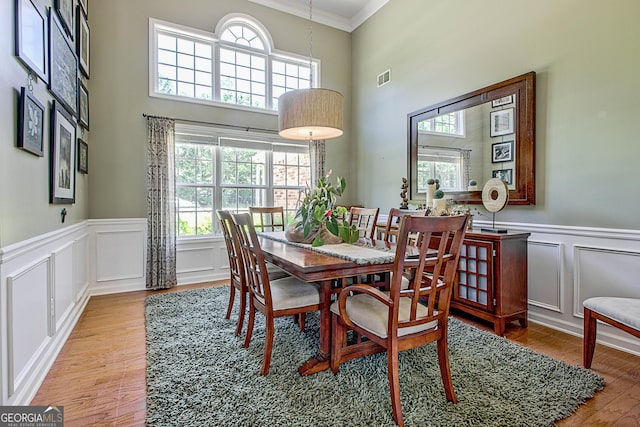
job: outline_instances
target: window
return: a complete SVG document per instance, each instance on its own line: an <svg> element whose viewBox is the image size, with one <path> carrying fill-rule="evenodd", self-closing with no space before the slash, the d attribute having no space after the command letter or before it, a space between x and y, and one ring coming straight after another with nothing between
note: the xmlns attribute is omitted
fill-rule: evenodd
<svg viewBox="0 0 640 427"><path fill-rule="evenodd" d="M465 136L464 119L464 111L450 113L441 115L430 119L424 120L418 123L418 130L429 133L463 137Z"/></svg>
<svg viewBox="0 0 640 427"><path fill-rule="evenodd" d="M219 232L215 209L223 209L235 212L248 212L249 206L282 206L288 219L292 219L296 211L300 193L310 180L310 160L307 146L282 140L272 135L243 132L239 137L231 131L176 124L176 181L177 237L213 235Z"/></svg>
<svg viewBox="0 0 640 427"><path fill-rule="evenodd" d="M319 67L318 61L288 53L274 53L269 35L259 22L245 15L234 14L222 19L216 28L220 36L219 40L211 33L150 18L150 96L174 97L187 101L263 110L277 110L278 97L287 91L315 86Z"/></svg>
<svg viewBox="0 0 640 427"><path fill-rule="evenodd" d="M463 189L463 178L464 154L462 150L452 150L444 148L426 147L419 147L418 160L417 164L418 172L418 192L426 192L428 179L439 179L440 187L443 191L458 191Z"/></svg>

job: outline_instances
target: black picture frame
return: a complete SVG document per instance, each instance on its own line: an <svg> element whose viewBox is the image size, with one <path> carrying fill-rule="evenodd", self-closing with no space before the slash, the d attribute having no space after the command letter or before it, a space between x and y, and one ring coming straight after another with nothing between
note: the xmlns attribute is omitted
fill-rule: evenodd
<svg viewBox="0 0 640 427"><path fill-rule="evenodd" d="M80 7L80 9L84 15L88 20L88 0L78 0L78 4Z"/></svg>
<svg viewBox="0 0 640 427"><path fill-rule="evenodd" d="M55 204L71 204L75 202L75 188L76 132L76 124L67 110L60 103L53 100L51 110L50 151L50 203Z"/></svg>
<svg viewBox="0 0 640 427"><path fill-rule="evenodd" d="M15 54L21 63L36 75L46 82L48 81L48 32L48 21L46 16L46 12L36 5L33 0L15 0Z"/></svg>
<svg viewBox="0 0 640 427"><path fill-rule="evenodd" d="M504 109L490 112L490 136L493 137L511 134L514 133L514 108L508 108Z"/></svg>
<svg viewBox="0 0 640 427"><path fill-rule="evenodd" d="M76 117L77 113L77 88L78 70L77 59L74 48L68 38L64 33L63 29L58 19L54 13L49 12L49 84L48 86L49 90L62 105L70 112L72 116Z"/></svg>
<svg viewBox="0 0 640 427"><path fill-rule="evenodd" d="M88 174L88 144L84 141L78 137L77 142L78 146L77 147L77 169L79 173Z"/></svg>
<svg viewBox="0 0 640 427"><path fill-rule="evenodd" d="M86 87L83 83L81 79L78 79L78 104L77 108L78 112L78 122L85 130L90 130L89 117L89 95L88 91Z"/></svg>
<svg viewBox="0 0 640 427"><path fill-rule="evenodd" d="M89 78L89 60L90 32L86 15L80 12L81 8L78 4L77 8L76 19L76 45L78 61L80 70L85 77Z"/></svg>
<svg viewBox="0 0 640 427"><path fill-rule="evenodd" d="M502 169L498 170L493 170L492 173L492 178L499 178L503 180L507 185L512 185L513 181L513 169Z"/></svg>
<svg viewBox="0 0 640 427"><path fill-rule="evenodd" d="M74 28L73 24L74 20L74 13L73 0L55 0L54 5L56 12L60 19L62 25L66 33L73 39L73 32Z"/></svg>
<svg viewBox="0 0 640 427"><path fill-rule="evenodd" d="M492 144L491 153L492 163L497 163L504 162L513 161L514 156L513 155L514 144L514 140L510 140L508 141L504 141Z"/></svg>
<svg viewBox="0 0 640 427"><path fill-rule="evenodd" d="M500 106L512 104L513 103L514 95L508 95L510 96L503 97L492 101L492 108L495 108Z"/></svg>
<svg viewBox="0 0 640 427"><path fill-rule="evenodd" d="M43 148L44 142L44 128L45 108L25 87L21 87L19 99L18 120L18 131L17 146L23 150L40 157L44 156Z"/></svg>

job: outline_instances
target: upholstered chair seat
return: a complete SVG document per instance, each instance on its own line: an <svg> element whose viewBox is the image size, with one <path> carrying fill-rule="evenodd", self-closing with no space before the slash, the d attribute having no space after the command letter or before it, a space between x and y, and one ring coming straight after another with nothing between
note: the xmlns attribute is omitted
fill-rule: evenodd
<svg viewBox="0 0 640 427"><path fill-rule="evenodd" d="M310 283L304 282L292 276L270 281L272 300L274 310L283 310L319 304L320 302L320 293L317 285ZM265 302L261 296L255 296L263 305Z"/></svg>

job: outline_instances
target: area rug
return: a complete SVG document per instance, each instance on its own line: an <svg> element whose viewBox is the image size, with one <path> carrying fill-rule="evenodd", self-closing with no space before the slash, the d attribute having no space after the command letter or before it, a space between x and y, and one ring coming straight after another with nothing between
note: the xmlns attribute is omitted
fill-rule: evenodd
<svg viewBox="0 0 640 427"><path fill-rule="evenodd" d="M234 336L236 311L229 320L224 319L230 289L225 286L149 296L146 301L147 365L147 425L155 426L393 426L385 354L371 355L342 364L337 376L329 371L306 377L298 375L297 367L316 354L318 347L318 313L307 315L306 331L301 333L290 317L276 319L274 348L270 372L266 378L259 375L264 342L264 324L262 315L257 315L251 346L247 349L242 348L243 338ZM590 371L558 361L452 318L449 325L451 371L458 401L455 405L446 401L438 367L436 347L432 344L400 353L399 372L404 418L406 426L552 426L554 421L571 415L579 405L604 386L604 380Z"/></svg>

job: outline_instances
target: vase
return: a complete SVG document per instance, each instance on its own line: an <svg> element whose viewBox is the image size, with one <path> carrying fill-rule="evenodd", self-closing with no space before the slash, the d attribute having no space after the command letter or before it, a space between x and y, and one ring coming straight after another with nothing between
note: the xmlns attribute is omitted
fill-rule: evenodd
<svg viewBox="0 0 640 427"><path fill-rule="evenodd" d="M323 240L324 244L337 244L342 243L342 238L331 233L326 227L325 223L321 223L319 227L311 231L305 239L303 227L298 228L299 221L295 221L285 230L285 238L289 241L299 243L311 244L317 236Z"/></svg>

